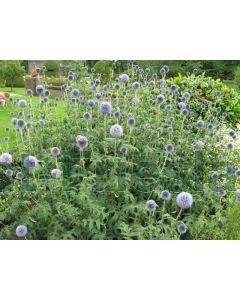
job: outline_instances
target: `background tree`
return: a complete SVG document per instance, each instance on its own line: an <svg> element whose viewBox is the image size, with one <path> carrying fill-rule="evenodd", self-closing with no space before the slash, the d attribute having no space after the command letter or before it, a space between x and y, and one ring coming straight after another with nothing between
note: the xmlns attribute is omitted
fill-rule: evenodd
<svg viewBox="0 0 240 300"><path fill-rule="evenodd" d="M10 86L11 88L11 92L13 89L14 83L21 78L22 80L22 76L25 74L25 70L24 68L18 60L6 60L0 62L0 76L1 82L4 82L6 86Z"/></svg>

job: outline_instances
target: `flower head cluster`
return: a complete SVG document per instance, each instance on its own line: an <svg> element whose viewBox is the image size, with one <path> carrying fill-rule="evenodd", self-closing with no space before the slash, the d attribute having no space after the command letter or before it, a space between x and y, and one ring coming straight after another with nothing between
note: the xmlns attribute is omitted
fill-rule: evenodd
<svg viewBox="0 0 240 300"><path fill-rule="evenodd" d="M150 212L152 212L156 210L157 206L158 206L154 200L148 200L146 203L146 209Z"/></svg>
<svg viewBox="0 0 240 300"><path fill-rule="evenodd" d="M24 225L20 225L18 226L17 226L16 230L16 234L18 237L22 237L26 236L26 235L28 231L26 226Z"/></svg>
<svg viewBox="0 0 240 300"><path fill-rule="evenodd" d="M177 195L176 202L179 207L183 209L186 209L191 207L193 203L193 198L191 194L187 192L181 192L181 193Z"/></svg>
<svg viewBox="0 0 240 300"><path fill-rule="evenodd" d="M112 106L111 103L107 102L102 102L100 105L100 111L104 114L110 114L112 110Z"/></svg>
<svg viewBox="0 0 240 300"><path fill-rule="evenodd" d="M19 106L23 108L27 107L27 105L28 105L26 100L19 100L18 105L19 103Z"/></svg>
<svg viewBox="0 0 240 300"><path fill-rule="evenodd" d="M27 168L32 169L38 166L38 161L36 157L34 156L28 156L24 159L23 164L25 168Z"/></svg>
<svg viewBox="0 0 240 300"><path fill-rule="evenodd" d="M129 82L129 76L127 74L123 74L119 76L120 82L121 80L124 84L125 83Z"/></svg>
<svg viewBox="0 0 240 300"><path fill-rule="evenodd" d="M51 169L51 174L52 178L57 179L61 177L61 173L63 173L58 169L53 169L52 171Z"/></svg>
<svg viewBox="0 0 240 300"><path fill-rule="evenodd" d="M177 226L177 231L181 234L185 234L187 231L187 227L184 223Z"/></svg>
<svg viewBox="0 0 240 300"><path fill-rule="evenodd" d="M36 93L40 95L43 94L44 90L44 89L43 85L37 85L36 88Z"/></svg>
<svg viewBox="0 0 240 300"><path fill-rule="evenodd" d="M10 165L13 161L12 155L11 155L8 153L4 153L0 155L0 164L5 165Z"/></svg>
<svg viewBox="0 0 240 300"><path fill-rule="evenodd" d="M79 148L83 148L83 149L87 148L89 143L87 137L80 135L79 134L76 138L76 141L77 145Z"/></svg>
<svg viewBox="0 0 240 300"><path fill-rule="evenodd" d="M167 190L165 190L161 192L161 198L165 201L169 201L171 199L171 195L169 191Z"/></svg>
<svg viewBox="0 0 240 300"><path fill-rule="evenodd" d="M59 148L58 147L54 147L52 148L51 149L51 154L56 157L57 156L59 156L61 152Z"/></svg>
<svg viewBox="0 0 240 300"><path fill-rule="evenodd" d="M110 135L115 138L118 138L122 136L123 134L123 129L120 125L116 124L117 125L113 125L110 129Z"/></svg>

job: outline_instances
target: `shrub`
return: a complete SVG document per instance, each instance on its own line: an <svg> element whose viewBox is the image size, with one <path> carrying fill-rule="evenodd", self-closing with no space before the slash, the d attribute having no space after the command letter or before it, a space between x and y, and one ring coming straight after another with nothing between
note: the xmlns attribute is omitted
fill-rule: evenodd
<svg viewBox="0 0 240 300"><path fill-rule="evenodd" d="M52 60L48 60L47 62L46 60L44 64L46 68L46 76L51 76L56 77L58 75L59 71L59 62L57 61Z"/></svg>
<svg viewBox="0 0 240 300"><path fill-rule="evenodd" d="M58 118L53 101L41 101L34 106L34 115L32 127L20 129L20 133L16 133L16 146L8 150L13 157L13 163L9 166L1 164L1 185L0 216L1 224L0 239L15 239L14 231L19 224L27 226L28 232L26 238L31 239L222 239L232 236L231 230L227 231L227 221L226 210L231 206L236 187L237 178L234 172L239 166L239 158L238 129L232 129L231 119L224 118L225 110L234 117L233 107L229 102L233 92L220 82L204 76L180 76L167 79L158 84L160 78L155 78L154 85L148 85L135 69L134 74L130 77L131 83L136 76L140 84L137 90L130 84L119 83L119 88L116 94L115 80L111 81L107 94L103 89L102 82L97 86L97 90L92 90L90 83L82 83L80 97L72 97L71 88L79 88L73 85L64 92L65 100L58 99L64 113L63 119ZM39 163L36 168L27 169L23 163L25 158L34 155ZM107 113L103 113L101 102L110 102L112 108ZM199 95L206 97L212 104L202 108ZM13 178L5 178L6 168L11 168L14 173ZM59 156L53 156L50 150L57 146L60 150ZM18 117L20 108L17 102L12 112ZM177 229L180 224L188 229L183 235ZM52 170L60 170L58 178L52 178ZM170 191L171 196L164 199L162 191ZM92 106L87 106L88 99L94 99ZM90 113L91 118L83 118L86 112ZM230 143L234 146L231 150L226 146ZM202 120L201 126L196 125L198 120ZM24 174L24 178L18 176L20 171ZM113 126L119 130L113 134ZM226 169L231 164L233 170ZM221 105L222 111L216 110Z"/></svg>
<svg viewBox="0 0 240 300"><path fill-rule="evenodd" d="M10 86L12 91L13 86L24 86L24 82L22 77L24 74L25 73L24 68L20 63L21 62L16 60L14 61L10 60L0 61L0 78L3 83L4 81L6 86Z"/></svg>
<svg viewBox="0 0 240 300"><path fill-rule="evenodd" d="M111 78L112 72L111 63L108 61L99 61L94 65L95 73L101 75L102 82L105 83Z"/></svg>

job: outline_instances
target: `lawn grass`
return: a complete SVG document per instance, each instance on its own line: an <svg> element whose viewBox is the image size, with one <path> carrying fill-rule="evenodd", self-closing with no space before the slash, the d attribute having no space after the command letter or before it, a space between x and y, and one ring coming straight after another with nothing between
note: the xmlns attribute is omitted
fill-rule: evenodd
<svg viewBox="0 0 240 300"><path fill-rule="evenodd" d="M240 92L240 86L233 80L224 80L223 82L230 88L232 88L239 92Z"/></svg>
<svg viewBox="0 0 240 300"><path fill-rule="evenodd" d="M0 107L0 138L2 141L0 146L3 151L11 147L14 143L16 135L13 131L14 127L11 122L12 118L23 118L18 116L18 113L23 110L18 104L14 104L11 102L9 100L6 107ZM25 99L29 104L30 100L27 95L26 97L26 92L25 88L13 88L13 90L11 93L11 88L7 87L0 87L0 92L9 92L11 97L15 100L18 99ZM44 109L39 107L38 106L40 100L38 96L33 96L32 98L33 108L32 112L34 115L34 121L39 120L41 114L44 114ZM58 107L54 108L54 114L59 118L64 117L64 110L62 107L62 101L59 101ZM30 112L30 108L24 108L24 112L25 118ZM4 137L9 137L9 142L4 142ZM49 98L49 101L54 101L53 99ZM6 128L9 128L9 131L6 131ZM14 116L10 115L14 112Z"/></svg>

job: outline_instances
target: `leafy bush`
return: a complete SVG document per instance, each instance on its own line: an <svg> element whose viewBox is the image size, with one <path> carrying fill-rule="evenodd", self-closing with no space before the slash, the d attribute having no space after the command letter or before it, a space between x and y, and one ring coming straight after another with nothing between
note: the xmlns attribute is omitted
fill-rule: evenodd
<svg viewBox="0 0 240 300"><path fill-rule="evenodd" d="M21 64L20 61L14 60L16 61L10 60L0 61L0 81L5 83L6 86L10 86L12 91L12 88L15 86L19 86L23 87L24 85L23 76L25 72L24 68Z"/></svg>
<svg viewBox="0 0 240 300"><path fill-rule="evenodd" d="M46 60L44 64L46 68L46 76L50 76L57 77L59 72L59 62L57 61L52 60L48 60L47 62Z"/></svg>
<svg viewBox="0 0 240 300"><path fill-rule="evenodd" d="M137 72L133 71L133 78L140 78L141 86L137 90L130 84L120 83L120 89L116 91L114 79L111 83L108 91L103 90L102 84L98 85L95 91L91 89L91 83L84 83L81 87L81 98L73 98L74 81L65 92L65 99L60 103L65 114L63 119L59 119L54 108L56 103L50 101L35 105L33 123L31 128L20 129L16 136L16 146L9 151L13 157L13 162L10 167L14 172L13 178L6 178L5 172L8 167L3 166L1 176L0 218L1 224L0 239L16 239L15 230L20 223L28 227L27 239L33 239L224 239L232 235L226 229L228 217L226 212L235 194L237 177L234 173L239 166L239 155L238 130L233 131L232 126L225 117L225 109L231 117L233 107L227 99L233 96L232 91L217 81L210 78L190 76L180 76L163 81L158 85L159 78L155 78L154 85L149 85ZM188 209L180 209L175 201L180 192L189 192L193 198L193 203ZM23 161L29 155L36 156L39 163L37 167L29 170L24 167ZM89 143L83 150L76 145L77 135L87 136ZM123 135L115 139L110 128L119 123L123 129ZM108 101L114 109L108 114L103 114L100 109L102 103ZM147 210L146 202L152 198L157 205L152 213ZM205 97L213 103L202 108L198 95ZM51 170L58 168L62 173L59 179L51 177ZM170 201L163 201L161 193L168 189L171 195ZM57 147L62 151L57 158L51 154L51 147ZM176 227L184 223L187 227L186 233L180 234ZM26 176L21 180L15 179L16 173L21 171ZM19 117L19 104L13 111L11 117ZM94 98L96 104L92 107L86 105L88 100ZM201 128L196 124L199 119L205 122ZM115 111L121 111L121 116L117 119ZM91 115L90 119L84 118L86 111ZM228 166L232 165L232 170L225 172ZM129 120L129 116L134 117L135 123ZM129 150L124 154L122 147ZM39 115L45 115L39 122Z"/></svg>
<svg viewBox="0 0 240 300"><path fill-rule="evenodd" d="M111 78L112 72L111 63L108 61L99 61L94 65L95 73L101 75L102 82L105 83Z"/></svg>

